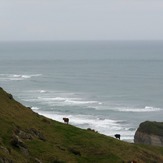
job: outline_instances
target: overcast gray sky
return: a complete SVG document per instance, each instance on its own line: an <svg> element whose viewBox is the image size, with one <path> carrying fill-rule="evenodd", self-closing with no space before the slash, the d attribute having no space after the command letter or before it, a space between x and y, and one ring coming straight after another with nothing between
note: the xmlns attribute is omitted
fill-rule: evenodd
<svg viewBox="0 0 163 163"><path fill-rule="evenodd" d="M0 0L0 41L17 40L163 40L163 0Z"/></svg>

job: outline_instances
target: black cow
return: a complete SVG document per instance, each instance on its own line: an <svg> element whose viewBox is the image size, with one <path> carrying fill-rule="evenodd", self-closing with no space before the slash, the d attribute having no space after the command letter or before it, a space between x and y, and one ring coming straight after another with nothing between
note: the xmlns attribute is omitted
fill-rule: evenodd
<svg viewBox="0 0 163 163"><path fill-rule="evenodd" d="M113 135L116 136L114 137L120 140L121 135L119 134L118 134Z"/></svg>
<svg viewBox="0 0 163 163"><path fill-rule="evenodd" d="M68 124L69 122L69 118L63 118L63 121Z"/></svg>

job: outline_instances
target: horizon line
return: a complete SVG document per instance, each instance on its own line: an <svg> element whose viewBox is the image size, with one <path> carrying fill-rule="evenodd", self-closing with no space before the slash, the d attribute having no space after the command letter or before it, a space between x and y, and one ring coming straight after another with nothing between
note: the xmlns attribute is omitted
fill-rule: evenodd
<svg viewBox="0 0 163 163"><path fill-rule="evenodd" d="M147 39L142 40L142 39L129 40L123 39L125 40L120 39L114 40L114 39L112 40L0 40L0 42L149 42L154 41L152 42L157 41L163 41L163 39L154 39L148 40L150 39L146 40Z"/></svg>

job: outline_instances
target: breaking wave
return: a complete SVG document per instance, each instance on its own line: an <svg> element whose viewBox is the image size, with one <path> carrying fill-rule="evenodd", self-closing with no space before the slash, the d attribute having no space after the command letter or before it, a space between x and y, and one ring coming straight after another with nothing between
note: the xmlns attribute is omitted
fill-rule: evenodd
<svg viewBox="0 0 163 163"><path fill-rule="evenodd" d="M33 110L39 110L41 108L35 107L30 108Z"/></svg>
<svg viewBox="0 0 163 163"><path fill-rule="evenodd" d="M160 108L150 106L146 106L143 108L132 108L126 107L116 108L112 109L115 111L124 112L153 112L163 110Z"/></svg>
<svg viewBox="0 0 163 163"><path fill-rule="evenodd" d="M27 74L29 75L25 74L0 74L0 81L12 81L25 80L29 79L33 77L37 77L43 75L41 74L29 74L31 75Z"/></svg>
<svg viewBox="0 0 163 163"><path fill-rule="evenodd" d="M43 104L47 104L51 106L80 106L95 105L101 105L102 103L98 101L92 101L84 100L80 98L76 98L62 97L38 97L36 98L27 99L23 99L24 101L35 102L39 102Z"/></svg>
<svg viewBox="0 0 163 163"><path fill-rule="evenodd" d="M150 106L141 107L125 106L118 106L110 105L106 102L96 101L98 100L87 99L80 96L73 96L65 93L61 94L63 93L54 92L51 94L52 93L47 90L35 90L37 91L27 92L29 93L28 97L23 98L24 101L30 102L34 102L53 107L62 106L79 106L87 108L91 108L95 110L105 110L119 112L157 112L163 110L162 108ZM35 97L32 95L36 95Z"/></svg>

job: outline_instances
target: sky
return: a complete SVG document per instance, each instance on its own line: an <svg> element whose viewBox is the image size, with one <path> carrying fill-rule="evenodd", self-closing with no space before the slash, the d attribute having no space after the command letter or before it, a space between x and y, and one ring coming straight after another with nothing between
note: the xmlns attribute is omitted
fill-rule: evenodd
<svg viewBox="0 0 163 163"><path fill-rule="evenodd" d="M58 40L163 40L163 0L0 0L0 41L31 41Z"/></svg>

